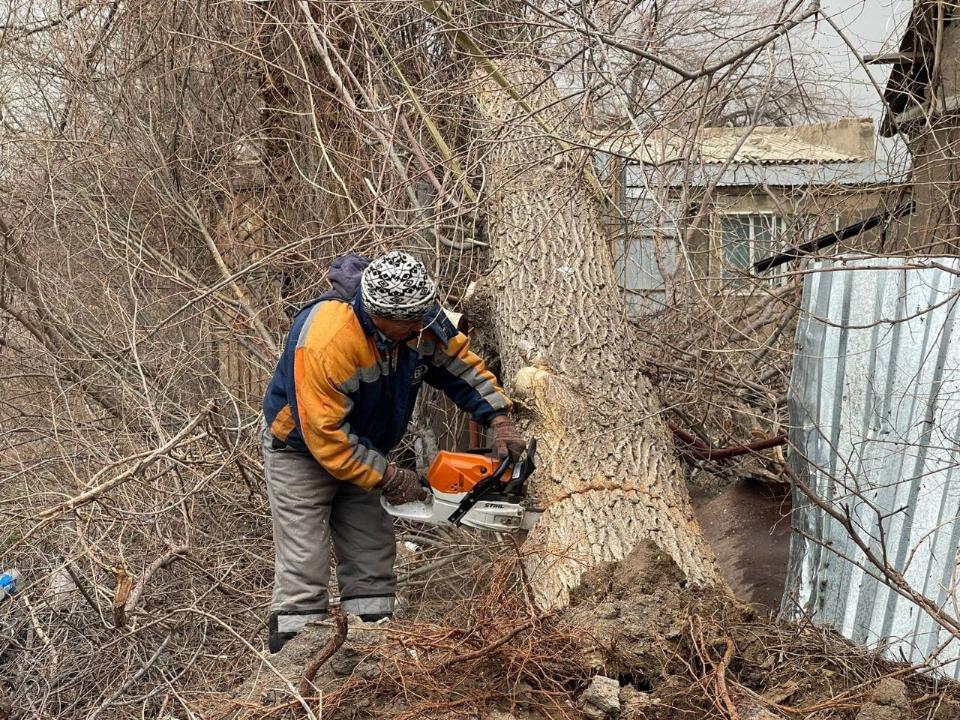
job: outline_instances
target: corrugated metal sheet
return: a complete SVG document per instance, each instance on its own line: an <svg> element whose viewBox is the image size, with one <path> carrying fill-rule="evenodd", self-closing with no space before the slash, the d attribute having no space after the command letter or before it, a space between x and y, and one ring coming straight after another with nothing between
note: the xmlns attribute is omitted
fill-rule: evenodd
<svg viewBox="0 0 960 720"><path fill-rule="evenodd" d="M631 131L596 137L585 131L585 144L630 158L640 163L661 164L687 160L702 165L726 163L732 154L731 164L782 164L856 163L875 159L875 143L872 120L847 119L837 122L783 127L760 126L751 128L706 127L694 135L688 130L658 128L644 134Z"/></svg>
<svg viewBox="0 0 960 720"><path fill-rule="evenodd" d="M874 551L884 554L915 588L939 604L949 604L958 584L958 547L960 543L960 339L958 300L960 293L960 258L851 260L824 261L805 279L802 319L797 331L797 351L789 395L792 443L799 451L790 453L793 470L825 500L846 511ZM841 525L796 491L789 577L782 612L795 618L804 612L859 644L884 647L888 657L919 662L950 637L925 613L859 566L865 559ZM954 639L941 657L960 657L960 644ZM960 663L952 662L943 670L960 678ZM934 262L949 269L916 268Z"/></svg>
<svg viewBox="0 0 960 720"><path fill-rule="evenodd" d="M718 187L746 187L759 186L796 187L833 185L840 186L855 186L888 182L892 179L874 160L855 163L798 164L794 165L729 165L721 170L721 165L710 165L692 169L687 177L679 173L661 179L662 184L671 187L679 187L685 185L692 187L702 187L716 180ZM642 166L631 165L625 168L625 185L628 196L636 196L651 182L644 183Z"/></svg>
<svg viewBox="0 0 960 720"><path fill-rule="evenodd" d="M856 163L838 163L783 165L736 165L727 167L716 183L721 186L760 186L799 187L811 185L820 185L852 186L890 182L891 178L885 169L872 160ZM692 182L703 186L713 181L718 172L710 170L718 166L707 166L702 173L694 176Z"/></svg>
<svg viewBox="0 0 960 720"><path fill-rule="evenodd" d="M705 128L700 139L700 154L704 163L723 163L735 152L733 162L769 164L822 163L854 162L872 159L872 152L868 155L856 148L846 151L834 146L813 141L800 135L794 127L758 127L753 129L731 128Z"/></svg>

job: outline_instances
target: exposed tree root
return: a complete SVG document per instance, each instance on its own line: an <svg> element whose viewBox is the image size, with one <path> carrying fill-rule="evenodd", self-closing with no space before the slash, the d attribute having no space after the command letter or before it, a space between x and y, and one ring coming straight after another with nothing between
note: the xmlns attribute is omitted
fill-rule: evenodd
<svg viewBox="0 0 960 720"><path fill-rule="evenodd" d="M333 612L332 616L335 624L335 631L320 651L306 666L298 689L300 694L305 696L310 695L313 688L313 681L318 671L333 655L343 644L346 639L348 630L347 616L341 612Z"/></svg>
<svg viewBox="0 0 960 720"><path fill-rule="evenodd" d="M956 686L916 673L916 667L896 666L820 628L779 624L722 594L689 586L670 558L647 542L624 561L589 572L568 608L548 614L532 614L520 591L522 558L475 568L481 577L476 594L454 602L423 606L437 611L434 617L396 622L385 627L354 624L344 645L323 663L311 689L318 717L399 720L457 718L480 720L604 718L626 720L675 720L679 718L729 720L873 720L895 710L904 719L953 717L933 714L937 707L959 708ZM299 707L276 683L271 690L246 686L243 702L206 713L203 717L240 719L294 717ZM340 631L328 624L313 627L293 642L328 649ZM614 709L602 712L590 696L597 675L619 691L606 699ZM287 648L277 657L281 668Z"/></svg>

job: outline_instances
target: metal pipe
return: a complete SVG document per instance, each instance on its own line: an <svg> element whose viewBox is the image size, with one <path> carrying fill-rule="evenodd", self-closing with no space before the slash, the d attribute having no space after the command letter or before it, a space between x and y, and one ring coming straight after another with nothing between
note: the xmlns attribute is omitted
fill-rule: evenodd
<svg viewBox="0 0 960 720"><path fill-rule="evenodd" d="M834 244L869 230L875 227L882 222L896 219L904 215L912 214L916 203L912 200L892 210L877 214L867 219L853 224L833 233L827 234L809 242L789 249L783 253L765 258L754 263L753 268L754 272L758 274Z"/></svg>

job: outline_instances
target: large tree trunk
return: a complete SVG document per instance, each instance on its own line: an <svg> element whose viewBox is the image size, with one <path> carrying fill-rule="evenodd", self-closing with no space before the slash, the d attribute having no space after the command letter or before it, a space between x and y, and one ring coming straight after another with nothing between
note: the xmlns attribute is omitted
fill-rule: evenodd
<svg viewBox="0 0 960 720"><path fill-rule="evenodd" d="M537 548L531 571L532 582L542 606L563 605L587 568L623 558L641 542L651 540L674 560L691 582L701 585L720 583L718 571L692 512L681 469L661 418L659 401L638 365L642 350L625 318L624 305L615 281L612 254L603 228L601 199L588 182L584 169L592 166L589 154L562 150L544 131L544 125L569 138L569 126L550 82L535 70L519 69L505 74L538 111L539 125L495 81L484 79L477 101L491 149L485 160L489 187L487 225L494 256L487 294L492 298L492 323L500 346L504 380L529 420L529 432L538 438L540 463L534 490L547 511L527 541Z"/></svg>

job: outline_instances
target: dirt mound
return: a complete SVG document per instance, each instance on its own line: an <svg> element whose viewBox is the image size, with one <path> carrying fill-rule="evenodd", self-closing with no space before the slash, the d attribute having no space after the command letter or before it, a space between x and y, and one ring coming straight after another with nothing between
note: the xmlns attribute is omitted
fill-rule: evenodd
<svg viewBox="0 0 960 720"><path fill-rule="evenodd" d="M867 720L904 720L934 717L935 707L951 707L957 693L955 684L916 674L853 645L832 632L813 627L782 624L721 592L690 587L669 556L647 543L623 561L590 572L573 598L564 621L581 630L585 639L583 650L595 673L618 679L622 687L632 693L632 705L623 702L619 717L628 720L673 720L678 717L779 719L792 718Z"/></svg>
<svg viewBox="0 0 960 720"><path fill-rule="evenodd" d="M374 718L413 719L530 720L547 717L558 720L673 720L677 718L763 720L930 720L954 720L958 706L954 685L913 673L852 645L832 633L812 627L778 624L721 591L690 587L669 556L646 543L622 561L589 572L566 610L542 614L524 599L522 572L501 562L478 588L480 593L450 606L446 613L429 621L396 621L382 626L352 622L345 642L319 670L305 701L318 716L365 720ZM233 695L233 701L210 712L206 717L235 719L304 717L303 703L296 694L304 667L327 643L335 630L329 622L313 625L287 645L282 652L261 662Z"/></svg>
<svg viewBox="0 0 960 720"><path fill-rule="evenodd" d="M624 560L592 571L586 575L580 588L572 594L569 611L564 620L585 634L585 655L595 672L618 679L621 684L643 694L643 714L636 717L657 717L657 705L664 705L664 711L673 712L671 703L664 704L665 699L674 695L673 688L688 684L682 678L674 677L673 658L689 657L688 639L691 632L704 634L702 642L708 645L722 644L722 637L716 636L716 629L722 624L740 623L754 617L752 610L724 593L690 587L671 558L651 543L644 543ZM705 637L710 630L716 637Z"/></svg>

